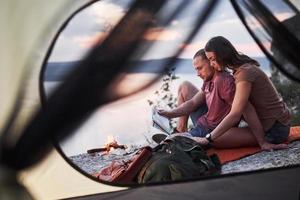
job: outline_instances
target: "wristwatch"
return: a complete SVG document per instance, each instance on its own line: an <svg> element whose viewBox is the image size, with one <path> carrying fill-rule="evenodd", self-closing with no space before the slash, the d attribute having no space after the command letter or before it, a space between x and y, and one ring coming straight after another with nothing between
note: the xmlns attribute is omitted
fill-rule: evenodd
<svg viewBox="0 0 300 200"><path fill-rule="evenodd" d="M211 137L212 136L209 132L208 135L207 133L205 137L211 144L213 141Z"/></svg>

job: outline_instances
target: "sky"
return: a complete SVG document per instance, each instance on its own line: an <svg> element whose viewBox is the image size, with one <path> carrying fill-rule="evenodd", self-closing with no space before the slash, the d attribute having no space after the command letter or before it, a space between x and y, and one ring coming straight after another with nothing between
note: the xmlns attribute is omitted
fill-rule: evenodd
<svg viewBox="0 0 300 200"><path fill-rule="evenodd" d="M59 37L49 60L49 62L61 62L78 60L83 57L96 42L105 38L111 29L115 26L128 10L131 0L103 0L95 3L78 13L70 22ZM191 58L199 48L203 48L206 42L213 36L221 35L229 39L238 50L250 56L258 57L263 55L261 51L248 33L235 12L229 1L225 0L221 0L208 20L190 44L184 44L185 48L183 52L179 57L184 58ZM183 45L183 41L191 28L198 12L201 12L206 1L194 0L192 4L187 4L178 16L174 18L168 26L163 27L159 24L147 32L144 37L144 41L153 42L153 47L144 55L142 59L158 59L170 56L179 45ZM265 0L264 3L273 11L277 13L276 16L281 21L291 16L289 9L277 0L275 4L268 4L269 0ZM159 16L164 19L181 1L171 1L160 11ZM261 26L248 16L249 22L252 22L251 27L258 28Z"/></svg>
<svg viewBox="0 0 300 200"><path fill-rule="evenodd" d="M124 15L127 11L131 1L127 0L119 1L106 1L98 2L88 7L75 16L69 23L57 40L56 44L50 58L49 62L66 61L70 61L79 60L100 38L104 38L111 29ZM251 38L233 10L229 1L222 0L215 9L214 13L191 43L186 45L184 52L180 57L185 58L191 58L194 52L203 47L208 39L217 35L222 35L228 38L240 51L245 52L251 56L262 56L261 52ZM143 39L152 42L156 41L153 49L145 55L143 59L157 59L167 57L172 53L171 49L182 43L187 33L191 28L197 11L202 11L203 3L198 3L191 6L187 6L177 18L173 19L169 26L163 28L159 25L147 32ZM164 13L169 13L172 7L177 5L171 5L161 10L161 17L165 17Z"/></svg>

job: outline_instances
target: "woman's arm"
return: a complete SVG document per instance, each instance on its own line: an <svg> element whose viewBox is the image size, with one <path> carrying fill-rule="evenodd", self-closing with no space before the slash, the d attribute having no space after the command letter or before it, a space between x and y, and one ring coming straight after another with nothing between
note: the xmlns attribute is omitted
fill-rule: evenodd
<svg viewBox="0 0 300 200"><path fill-rule="evenodd" d="M236 90L231 109L229 113L221 122L211 133L211 139L214 140L221 136L224 133L239 122L247 105L252 86L251 82L245 81L241 81L236 84Z"/></svg>
<svg viewBox="0 0 300 200"><path fill-rule="evenodd" d="M249 102L248 102L244 111L243 116L245 120L249 126L251 130L251 131L256 139L258 144L262 147L264 143L264 139L265 133L263 129L262 125L259 119L255 109L253 105Z"/></svg>

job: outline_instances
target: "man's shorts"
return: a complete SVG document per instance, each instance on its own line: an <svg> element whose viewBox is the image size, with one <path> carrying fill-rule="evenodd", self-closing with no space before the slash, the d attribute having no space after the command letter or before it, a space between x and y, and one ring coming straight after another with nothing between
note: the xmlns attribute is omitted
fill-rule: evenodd
<svg viewBox="0 0 300 200"><path fill-rule="evenodd" d="M198 125L196 127L192 128L189 132L192 136L197 137L205 137L209 132L207 131L202 127Z"/></svg>
<svg viewBox="0 0 300 200"><path fill-rule="evenodd" d="M272 127L266 132L265 139L269 142L274 144L278 144L283 142L288 138L290 130L290 126L289 125L285 125L277 121L276 121Z"/></svg>
<svg viewBox="0 0 300 200"><path fill-rule="evenodd" d="M204 128L197 124L198 119L203 115L206 113L207 113L208 109L206 105L202 105L195 111L190 114L190 117L195 127L190 130L189 132L192 136L197 137L205 137L209 132Z"/></svg>

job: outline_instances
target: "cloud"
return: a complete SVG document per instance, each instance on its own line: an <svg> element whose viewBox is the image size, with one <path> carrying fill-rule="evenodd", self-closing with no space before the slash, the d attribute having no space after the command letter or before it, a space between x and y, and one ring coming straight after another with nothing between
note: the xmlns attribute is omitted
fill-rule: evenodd
<svg viewBox="0 0 300 200"><path fill-rule="evenodd" d="M206 43L206 41L198 41L193 43L187 44L182 44L182 47L180 48L184 48L184 50L182 54L181 53L180 57L185 58L191 59L196 52L202 48L204 48L204 47Z"/></svg>
<svg viewBox="0 0 300 200"><path fill-rule="evenodd" d="M120 6L115 4L104 2L98 2L100 3L93 4L91 8L91 13L95 18L95 22L99 24L105 28L110 29L117 24L124 15L125 14L125 10Z"/></svg>
<svg viewBox="0 0 300 200"><path fill-rule="evenodd" d="M97 44L104 40L108 35L108 32L98 32L91 35L79 36L74 36L72 37L72 41L77 44L80 48L85 49L89 49L93 47Z"/></svg>
<svg viewBox="0 0 300 200"><path fill-rule="evenodd" d="M176 30L168 30L160 27L158 28L153 28L148 31L147 32L144 37L145 40L152 41L174 41L178 39L181 39L182 36L180 32Z"/></svg>
<svg viewBox="0 0 300 200"><path fill-rule="evenodd" d="M234 47L240 52L249 56L256 57L262 56L263 54L261 50L258 45L254 42L247 42L239 43L241 42L237 43L233 43ZM181 46L184 48L184 52L180 55L180 57L185 58L192 58L193 56L199 49L204 48L207 41L201 40L203 41L200 41L194 42L190 44L185 44ZM270 42L264 42L263 44L266 48L270 48L271 45Z"/></svg>
<svg viewBox="0 0 300 200"><path fill-rule="evenodd" d="M275 17L281 22L295 15L294 13L288 12L283 12L285 13L281 13L275 14Z"/></svg>
<svg viewBox="0 0 300 200"><path fill-rule="evenodd" d="M79 48L78 43L75 43L72 39L72 38L67 36L67 37L63 35L60 35L59 39L56 43L49 59L49 62L62 62L78 60L82 58L85 55L86 51L85 49Z"/></svg>
<svg viewBox="0 0 300 200"><path fill-rule="evenodd" d="M262 27L261 22L260 24L256 18L252 16L248 16L247 18L246 16L246 21L249 22L249 25L251 29L261 29ZM273 13L276 19L280 22L281 22L295 15L294 13L288 12L284 12L280 13Z"/></svg>
<svg viewBox="0 0 300 200"><path fill-rule="evenodd" d="M254 43L240 43L236 45L234 45L238 51L249 56L260 56L262 55L261 50L257 44L253 42ZM270 42L264 42L263 44L266 48L270 48Z"/></svg>

